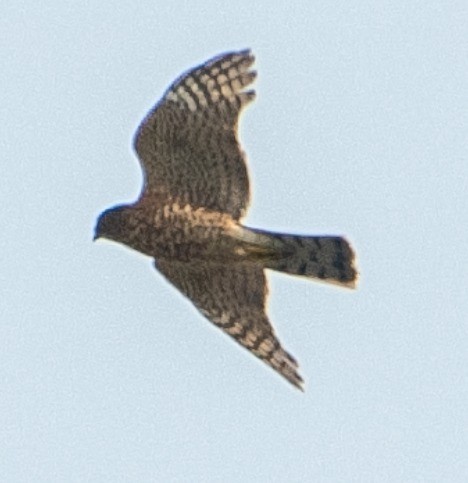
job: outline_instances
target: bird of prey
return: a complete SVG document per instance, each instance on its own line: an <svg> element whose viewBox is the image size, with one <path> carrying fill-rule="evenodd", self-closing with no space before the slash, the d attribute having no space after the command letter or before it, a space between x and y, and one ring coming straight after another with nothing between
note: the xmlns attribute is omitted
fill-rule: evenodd
<svg viewBox="0 0 468 483"><path fill-rule="evenodd" d="M275 233L246 227L241 222L249 203L249 183L245 155L238 141L238 123L240 112L255 98L255 91L246 89L256 79L256 71L250 70L255 58L249 50L221 54L186 72L175 81L141 123L134 138L134 146L144 173L144 185L139 199L131 205L119 205L105 211L99 216L95 230L95 239L103 238L123 244L154 259L154 267L191 301L206 318L275 370L296 387L303 390L303 378L299 375L297 362L282 346L266 314L267 283L265 269L306 277L350 288L355 287L357 279L353 250L345 239L339 236L307 236Z"/></svg>

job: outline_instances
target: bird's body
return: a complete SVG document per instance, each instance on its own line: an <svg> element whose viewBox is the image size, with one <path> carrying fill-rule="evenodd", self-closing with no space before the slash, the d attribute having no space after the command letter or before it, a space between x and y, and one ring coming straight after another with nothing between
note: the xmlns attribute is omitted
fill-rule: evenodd
<svg viewBox="0 0 468 483"><path fill-rule="evenodd" d="M96 238L103 237L126 245L153 258L157 269L175 286L190 299L203 315L276 370L297 387L301 387L302 379L297 372L297 362L281 347L265 312L267 289L264 268L313 278L353 288L357 277L352 249L344 238L333 236L308 236L277 234L245 227L239 222L249 203L249 185L244 155L237 141L237 121L241 109L254 98L254 91L243 91L256 77L249 69L254 60L249 51L221 55L188 72L176 81L139 127L135 139L135 147L144 168L145 185L140 199L133 205L116 206L101 214L96 229Z"/></svg>
<svg viewBox="0 0 468 483"><path fill-rule="evenodd" d="M195 260L212 260L216 253L227 253L229 245L233 247L233 236L238 227L229 215L208 210L202 208L192 209L190 205L180 205L176 202L160 206L156 197L126 208L119 213L120 217L120 226L125 226L125 230L119 232L117 241L156 259L175 260L189 262ZM109 234L110 239L113 234Z"/></svg>

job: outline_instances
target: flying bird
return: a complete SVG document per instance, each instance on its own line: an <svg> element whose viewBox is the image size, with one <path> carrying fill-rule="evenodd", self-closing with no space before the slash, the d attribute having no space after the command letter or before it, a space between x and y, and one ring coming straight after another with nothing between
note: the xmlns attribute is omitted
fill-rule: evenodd
<svg viewBox="0 0 468 483"><path fill-rule="evenodd" d="M340 236L308 236L274 233L244 226L241 222L249 203L249 183L245 155L238 141L238 122L240 113L255 97L255 91L247 89L257 76L251 68L255 58L249 50L221 54L186 72L171 85L162 98L143 120L135 135L134 146L144 172L144 185L139 199L133 204L116 206L105 211L98 217L94 238L104 238L125 245L154 259L154 267L193 303L205 317L298 388L303 390L303 380L298 371L297 361L283 348L266 314L267 283L265 269L306 277L354 289L357 279L353 250L347 240Z"/></svg>

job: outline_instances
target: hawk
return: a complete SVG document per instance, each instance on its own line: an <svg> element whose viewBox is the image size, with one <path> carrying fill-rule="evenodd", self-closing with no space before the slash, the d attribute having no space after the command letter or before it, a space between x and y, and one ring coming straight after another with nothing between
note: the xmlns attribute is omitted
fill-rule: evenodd
<svg viewBox="0 0 468 483"><path fill-rule="evenodd" d="M255 58L249 50L221 54L186 72L171 85L157 105L150 111L137 130L134 140L134 146L144 173L144 185L139 199L131 205L119 205L105 211L98 217L94 239L103 238L123 244L154 259L154 267L191 301L206 318L300 389L303 385L296 360L283 348L266 314L267 283L265 268L353 288L357 280L353 249L345 239L339 236L305 236L275 233L246 227L241 222L249 203L249 183L245 155L238 141L238 120L242 109L255 99L255 91L245 89L256 79L256 71L250 70Z"/></svg>

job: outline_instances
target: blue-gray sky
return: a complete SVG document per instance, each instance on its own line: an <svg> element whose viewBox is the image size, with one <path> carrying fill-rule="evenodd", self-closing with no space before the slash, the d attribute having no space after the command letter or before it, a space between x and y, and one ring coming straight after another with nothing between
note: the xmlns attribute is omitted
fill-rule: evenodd
<svg viewBox="0 0 468 483"><path fill-rule="evenodd" d="M236 2L40 2L2 1L0 20L1 267L0 272L0 481L200 481L207 482L360 481L468 481L468 289L467 4L462 1L360 1ZM242 115L241 138L248 155L254 197L247 225L290 232L347 234L358 252L361 280L357 292L344 291L297 278L271 273L269 313L286 348L298 358L307 384L303 395L213 327L153 269L150 260L115 244L91 241L96 215L111 205L136 199L142 176L130 143L140 119L181 72L223 51L251 47L257 58L257 101Z"/></svg>

